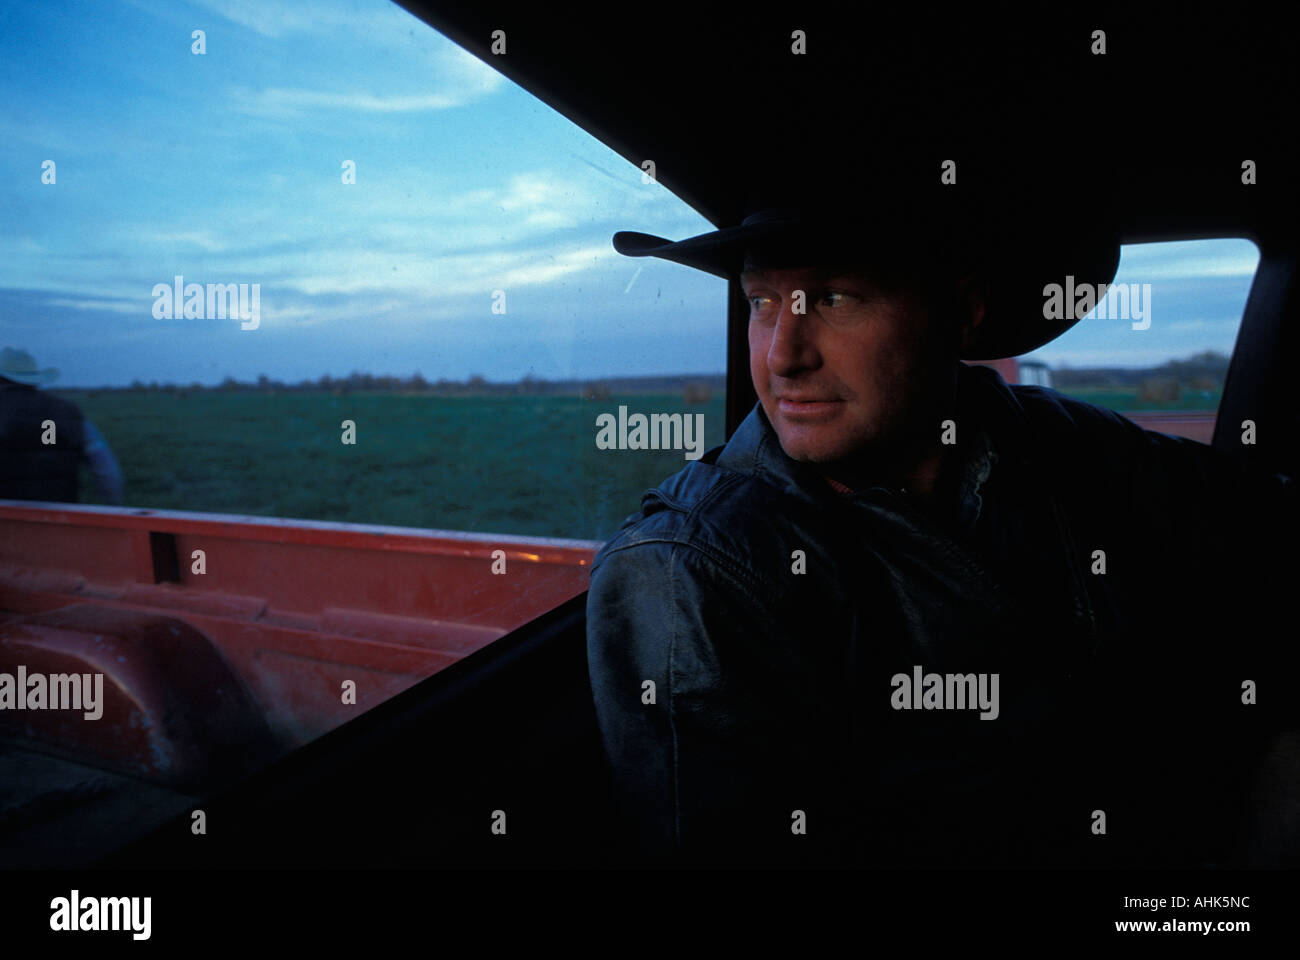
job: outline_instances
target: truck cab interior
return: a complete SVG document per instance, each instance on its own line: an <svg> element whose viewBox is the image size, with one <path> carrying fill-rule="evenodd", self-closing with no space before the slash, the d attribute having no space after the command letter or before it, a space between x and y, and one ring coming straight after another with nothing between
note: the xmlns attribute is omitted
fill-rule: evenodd
<svg viewBox="0 0 1300 960"><path fill-rule="evenodd" d="M1296 151L1291 142L1297 69L1289 32L1244 13L1133 15L1034 12L1030 17L906 15L869 6L797 7L777 16L750 5L632 6L575 15L547 6L406 1L403 7L624 156L634 172L653 159L656 180L718 226L738 223L771 139L793 128L811 151L921 156L1019 171L1050 218L1078 222L1081 235L1129 242L1247 236L1261 252L1221 401L1213 447L1291 476L1300 476L1300 403L1288 370L1300 354ZM625 863L602 756L586 665L585 594L579 594L338 727L211 794L195 791L210 822L223 823L223 841L195 847L188 809L121 848L99 852L97 864L113 867L239 867L606 866ZM729 436L757 401L749 371L743 295L732 283L726 315L715 319L727 328L726 431ZM1272 844L1242 852L1245 865L1293 864L1300 853L1292 799L1259 814L1276 818ZM1270 442L1244 448L1236 425L1247 418L1268 426ZM510 815L508 845L485 827L498 809ZM803 31L807 54L790 53L795 31ZM494 53L495 32L504 31L505 53ZM1242 183L1247 160L1256 182Z"/></svg>

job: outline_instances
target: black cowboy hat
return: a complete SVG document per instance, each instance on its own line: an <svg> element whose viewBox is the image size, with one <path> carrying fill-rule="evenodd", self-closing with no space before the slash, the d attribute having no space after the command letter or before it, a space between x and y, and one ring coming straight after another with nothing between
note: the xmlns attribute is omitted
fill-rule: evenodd
<svg viewBox="0 0 1300 960"><path fill-rule="evenodd" d="M874 162L868 170L830 170L805 167L766 176L777 187L750 187L741 224L678 241L626 230L613 234L614 249L632 257L655 256L734 280L745 267L793 267L854 264L864 266L884 279L923 281L952 267L974 268L987 281L986 314L962 360L1016 357L1046 344L1077 322L1078 317L1044 318L1046 284L1111 283L1121 255L1117 235L1105 213L1105 197L1085 189L1058 164L1051 165L1052 177L1029 178L1019 170L964 163L955 167L956 183L941 181L942 160Z"/></svg>

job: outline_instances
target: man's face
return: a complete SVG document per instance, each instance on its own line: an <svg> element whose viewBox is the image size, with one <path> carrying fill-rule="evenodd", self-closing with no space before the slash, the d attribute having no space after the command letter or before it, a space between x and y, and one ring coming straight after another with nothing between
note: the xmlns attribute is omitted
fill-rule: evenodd
<svg viewBox="0 0 1300 960"><path fill-rule="evenodd" d="M863 274L847 268L745 270L740 281L750 306L749 337L751 374L759 400L787 455L796 460L827 465L854 460L865 453L909 443L918 430L924 431L944 373L950 373L955 356L922 298L912 294L887 291ZM795 291L804 291L803 314L796 313ZM930 424L937 441L938 422Z"/></svg>

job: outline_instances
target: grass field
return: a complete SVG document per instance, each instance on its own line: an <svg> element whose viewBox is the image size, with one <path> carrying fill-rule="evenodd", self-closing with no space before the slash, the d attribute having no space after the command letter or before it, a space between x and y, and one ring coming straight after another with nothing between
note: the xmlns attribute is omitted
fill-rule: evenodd
<svg viewBox="0 0 1300 960"><path fill-rule="evenodd" d="M641 493L686 466L683 450L598 450L596 417L625 403L629 413L704 414L706 450L724 441L724 406L721 394L702 404L686 404L681 395L618 395L597 402L567 397L444 397L398 394L69 392L60 394L76 402L107 438L123 470L125 503L131 506L600 540L607 539L639 505ZM342 444L342 420L356 422L356 445ZM82 500L92 500L94 488L82 469Z"/></svg>
<svg viewBox="0 0 1300 960"><path fill-rule="evenodd" d="M1195 411L1215 412L1219 407L1221 392L1217 390L1195 390L1184 388L1179 400L1162 402L1139 401L1137 388L1087 387L1058 388L1058 392L1100 406L1121 412L1156 410Z"/></svg>
<svg viewBox="0 0 1300 960"><path fill-rule="evenodd" d="M721 394L702 404L685 404L681 394L615 394L607 400L588 401L575 397L448 397L386 393L83 392L66 391L106 436L122 467L127 506L602 540L608 538L639 505L641 493L686 466L682 451L600 450L595 445L597 415L627 405L629 412L705 414L705 450L724 441L724 406ZM1147 409L1215 410L1219 396L1185 390L1178 404L1140 405L1135 389L1072 388L1064 393L1123 412ZM356 445L341 443L343 419L356 421ZM91 500L94 488L83 468L82 500Z"/></svg>

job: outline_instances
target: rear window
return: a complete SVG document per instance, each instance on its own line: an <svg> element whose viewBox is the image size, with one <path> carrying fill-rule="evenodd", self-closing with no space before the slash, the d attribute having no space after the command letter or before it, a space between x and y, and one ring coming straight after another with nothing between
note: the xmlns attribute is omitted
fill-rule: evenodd
<svg viewBox="0 0 1300 960"><path fill-rule="evenodd" d="M192 4L89 5L72 18L45 4L11 10L0 74L6 104L3 201L9 215L0 267L0 344L24 350L58 375L46 388L79 404L120 462L126 506L598 540L608 537L638 504L640 491L685 465L683 450L604 450L596 444L599 414L703 414L706 446L724 442L725 281L620 256L611 247L613 232L631 228L682 238L713 227L627 160L400 8L375 1L311 8ZM102 503L90 472L82 472L81 500Z"/></svg>
<svg viewBox="0 0 1300 960"><path fill-rule="evenodd" d="M1091 403L1118 411L1146 428L1210 442L1228 368L1259 259L1259 249L1248 239L1231 238L1124 245L1116 277L1097 306L1062 336L1018 360L1019 382L1042 384Z"/></svg>

